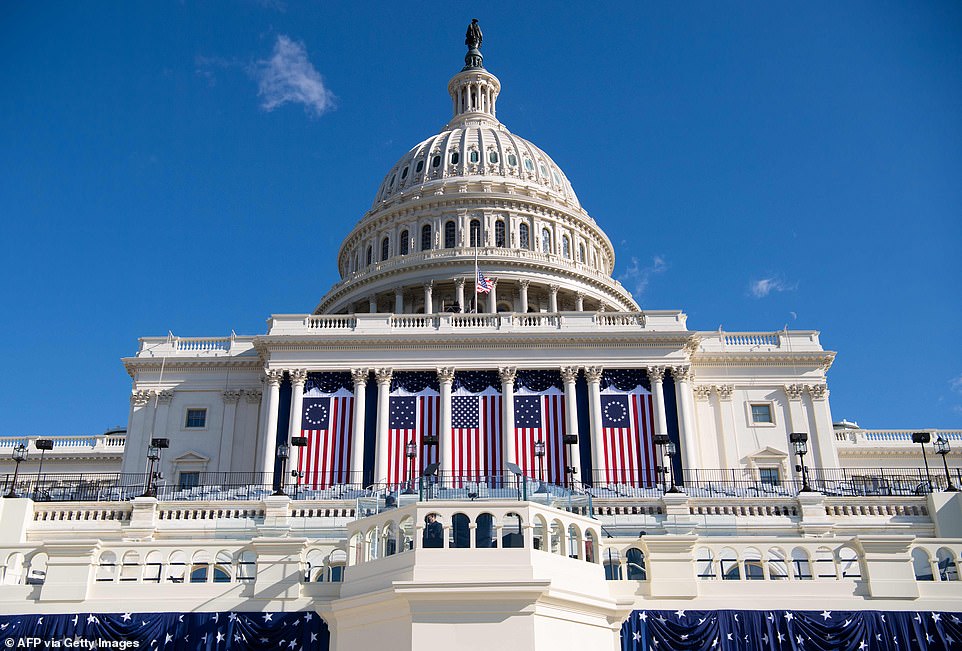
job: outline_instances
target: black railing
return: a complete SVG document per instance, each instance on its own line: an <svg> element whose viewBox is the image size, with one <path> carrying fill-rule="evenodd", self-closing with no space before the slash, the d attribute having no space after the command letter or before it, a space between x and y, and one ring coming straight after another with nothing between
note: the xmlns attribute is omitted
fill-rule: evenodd
<svg viewBox="0 0 962 651"><path fill-rule="evenodd" d="M202 473L191 475L180 486L154 481L153 489L157 498L164 501L194 501L257 500L275 494L283 494L295 500L351 500L374 497L401 502L409 500L469 500L508 499L548 501L589 497L597 499L636 498L658 498L673 486L691 497L744 498L795 497L805 486L799 477L780 478L774 473L750 469L688 469L672 478L644 478L623 482L596 482L593 487L579 483L569 487L511 474L463 476L445 473L392 483L366 483L343 474L323 476L285 477L286 482L279 488L272 473ZM809 489L831 496L918 496L947 489L945 473L927 472L920 468L806 468ZM124 501L148 493L147 475L140 473L45 473L18 477L12 493L39 501ZM14 474L0 475L0 493L10 493ZM962 486L962 469L954 468L950 470L953 486Z"/></svg>

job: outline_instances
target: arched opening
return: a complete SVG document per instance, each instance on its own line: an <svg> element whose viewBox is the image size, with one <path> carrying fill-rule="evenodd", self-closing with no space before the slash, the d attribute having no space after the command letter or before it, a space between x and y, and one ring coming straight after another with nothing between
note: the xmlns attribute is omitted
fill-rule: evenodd
<svg viewBox="0 0 962 651"><path fill-rule="evenodd" d="M163 564L160 552L156 551L151 551L145 556L143 582L159 583L161 580Z"/></svg>
<svg viewBox="0 0 962 651"><path fill-rule="evenodd" d="M305 559L305 563L303 579L304 582L324 582L324 557L322 551L318 549L313 549L307 552Z"/></svg>
<svg viewBox="0 0 962 651"><path fill-rule="evenodd" d="M214 583L229 583L232 579L232 554L228 551L222 550L217 552L214 559L214 563L212 575L212 579Z"/></svg>
<svg viewBox="0 0 962 651"><path fill-rule="evenodd" d="M836 565L834 555L830 549L826 547L819 547L815 553L815 571L817 579L834 580L838 578Z"/></svg>
<svg viewBox="0 0 962 651"><path fill-rule="evenodd" d="M711 548L703 547L697 550L696 555L696 565L697 575L699 579L708 580L712 580L717 578L714 562L714 558Z"/></svg>
<svg viewBox="0 0 962 651"><path fill-rule="evenodd" d="M450 220L445 223L444 230L444 248L454 248L456 244L456 223L452 220Z"/></svg>
<svg viewBox="0 0 962 651"><path fill-rule="evenodd" d="M369 266L373 263L373 251L372 246L368 245L366 252L366 265Z"/></svg>
<svg viewBox="0 0 962 651"><path fill-rule="evenodd" d="M452 517L452 525L450 530L449 547L454 548L470 548L470 521L467 515L460 513L455 513Z"/></svg>
<svg viewBox="0 0 962 651"><path fill-rule="evenodd" d="M237 557L237 581L244 582L254 581L256 574L256 554L252 551L242 551Z"/></svg>
<svg viewBox="0 0 962 651"><path fill-rule="evenodd" d="M440 521L437 513L431 513L425 516L425 524L422 537L422 546L425 548L442 548L444 543L443 526Z"/></svg>
<svg viewBox="0 0 962 651"><path fill-rule="evenodd" d="M943 547L938 549L936 556L940 581L959 581L959 577L958 566L954 555L950 549Z"/></svg>
<svg viewBox="0 0 962 651"><path fill-rule="evenodd" d="M810 561L808 554L803 548L794 548L792 552L792 568L795 580L809 580L813 579Z"/></svg>
<svg viewBox="0 0 962 651"><path fill-rule="evenodd" d="M626 552L626 572L628 580L634 580L643 581L647 579L647 574L646 570L644 553L639 549L631 546Z"/></svg>
<svg viewBox="0 0 962 651"><path fill-rule="evenodd" d="M582 263L586 263L585 248L583 243L579 243L578 250L578 262Z"/></svg>
<svg viewBox="0 0 962 651"><path fill-rule="evenodd" d="M530 250L530 237L529 226L523 223L519 225L519 248L527 250Z"/></svg>
<svg viewBox="0 0 962 651"><path fill-rule="evenodd" d="M912 559L915 576L917 581L934 581L934 577L930 558L927 552L923 548L917 547L912 550Z"/></svg>
<svg viewBox="0 0 962 651"><path fill-rule="evenodd" d="M421 229L421 234L420 251L426 251L432 249L432 228L430 224L424 224Z"/></svg>
<svg viewBox="0 0 962 651"><path fill-rule="evenodd" d="M328 561L329 571L328 580L332 582L342 582L344 578L344 574L347 557L346 552L340 549L335 549L330 555Z"/></svg>
<svg viewBox="0 0 962 651"><path fill-rule="evenodd" d="M470 234L470 247L477 247L481 245L481 225L479 220L475 219L470 222L469 230Z"/></svg>
<svg viewBox="0 0 962 651"><path fill-rule="evenodd" d="M542 228L542 252L547 254L551 252L551 234L548 228Z"/></svg>
<svg viewBox="0 0 962 651"><path fill-rule="evenodd" d="M562 235L562 253L563 257L567 259L571 257L570 254L570 238L566 235Z"/></svg>
<svg viewBox="0 0 962 651"><path fill-rule="evenodd" d="M620 562L620 555L617 549L610 547L606 547L604 554L604 570L606 580L619 580L623 579Z"/></svg>
<svg viewBox="0 0 962 651"><path fill-rule="evenodd" d="M190 583L207 583L210 561L210 557L207 551L196 551L193 557L190 570Z"/></svg>
<svg viewBox="0 0 962 651"><path fill-rule="evenodd" d="M495 223L495 246L503 249L506 245L506 230L504 220L499 219Z"/></svg>
<svg viewBox="0 0 962 651"><path fill-rule="evenodd" d="M754 548L748 548L744 551L743 558L744 571L746 580L764 580L764 570L760 551Z"/></svg>
<svg viewBox="0 0 962 651"><path fill-rule="evenodd" d="M389 255L389 247L390 243L388 237L384 237L381 242L381 255L380 260L383 261L387 260Z"/></svg>
<svg viewBox="0 0 962 651"><path fill-rule="evenodd" d="M37 552L30 557L25 581L26 585L40 585L44 583L47 571L48 555L44 552Z"/></svg>
<svg viewBox="0 0 962 651"><path fill-rule="evenodd" d="M138 581L140 577L139 556L136 551L128 551L123 554L120 575L120 581L125 582L133 582Z"/></svg>
<svg viewBox="0 0 962 651"><path fill-rule="evenodd" d="M177 550L170 554L167 565L166 581L174 583L183 583L185 578L187 566L187 556L183 551Z"/></svg>
<svg viewBox="0 0 962 651"><path fill-rule="evenodd" d="M730 548L723 548L719 554L719 564L722 577L723 580L741 580L741 575L736 552Z"/></svg>
<svg viewBox="0 0 962 651"><path fill-rule="evenodd" d="M483 513L477 516L475 534L475 548L489 548L494 547L494 519L492 514L488 513Z"/></svg>
<svg viewBox="0 0 962 651"><path fill-rule="evenodd" d="M117 555L112 551L103 551L100 556L96 573L96 581L100 582L113 581L117 578Z"/></svg>
<svg viewBox="0 0 962 651"><path fill-rule="evenodd" d="M519 514L511 512L505 515L503 522L501 548L521 548L525 545L522 531L522 520Z"/></svg>
<svg viewBox="0 0 962 651"><path fill-rule="evenodd" d="M781 549L775 548L771 548L768 552L768 562L769 578L772 580L783 580L788 579L788 570L785 553Z"/></svg>
<svg viewBox="0 0 962 651"><path fill-rule="evenodd" d="M578 559L580 558L582 545L580 532L576 525L570 524L568 528L567 547L567 554L569 558Z"/></svg>
<svg viewBox="0 0 962 651"><path fill-rule="evenodd" d="M584 552L584 561L591 563L597 563L596 550L598 547L597 540L597 536L593 530L588 529L585 534L585 539L584 543L585 547Z"/></svg>
<svg viewBox="0 0 962 651"><path fill-rule="evenodd" d="M403 230L400 235L399 240L399 255L407 255L409 252L409 233L407 230Z"/></svg>
<svg viewBox="0 0 962 651"><path fill-rule="evenodd" d="M843 546L838 549L838 565L841 572L841 577L846 578L861 579L861 569L859 559L856 550L848 546Z"/></svg>

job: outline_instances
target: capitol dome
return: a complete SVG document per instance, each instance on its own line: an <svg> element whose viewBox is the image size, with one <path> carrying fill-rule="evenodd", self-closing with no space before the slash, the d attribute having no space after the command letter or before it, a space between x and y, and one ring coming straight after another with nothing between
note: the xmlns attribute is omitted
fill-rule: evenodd
<svg viewBox="0 0 962 651"><path fill-rule="evenodd" d="M488 312L634 311L640 309L627 290L611 277L615 257L610 240L582 207L565 173L542 149L509 131L495 116L501 85L498 79L484 68L480 51L473 47L465 57L466 66L447 83L454 117L439 132L411 148L385 175L370 209L344 239L337 258L341 279L321 300L314 312L320 314L371 312L395 313ZM495 284L490 294L475 294L476 269Z"/></svg>

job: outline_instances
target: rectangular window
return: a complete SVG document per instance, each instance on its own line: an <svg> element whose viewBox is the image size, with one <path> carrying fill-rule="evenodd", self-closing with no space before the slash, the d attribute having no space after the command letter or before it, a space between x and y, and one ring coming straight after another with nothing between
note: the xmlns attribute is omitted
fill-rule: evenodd
<svg viewBox="0 0 962 651"><path fill-rule="evenodd" d="M780 474L778 468L759 468L759 477L761 483L773 486L780 486Z"/></svg>
<svg viewBox="0 0 962 651"><path fill-rule="evenodd" d="M769 403L754 403L750 405L752 423L764 423L768 424L773 423L771 404Z"/></svg>
<svg viewBox="0 0 962 651"><path fill-rule="evenodd" d="M187 429L206 428L206 408L190 408L186 410L185 427Z"/></svg>
<svg viewBox="0 0 962 651"><path fill-rule="evenodd" d="M198 486L199 482L199 472L181 472L179 475L178 485L180 489L189 489Z"/></svg>

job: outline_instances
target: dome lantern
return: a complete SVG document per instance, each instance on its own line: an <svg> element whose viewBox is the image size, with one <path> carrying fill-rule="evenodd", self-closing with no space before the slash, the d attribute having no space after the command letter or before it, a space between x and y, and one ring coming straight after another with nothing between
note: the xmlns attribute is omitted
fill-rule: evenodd
<svg viewBox="0 0 962 651"><path fill-rule="evenodd" d="M467 30L465 42L468 48L465 58L465 65L459 73L452 78L448 85L448 90L453 102L453 118L449 126L461 123L496 123L496 102L500 89L500 81L483 67L483 57L480 52L482 34L477 19L473 19Z"/></svg>

